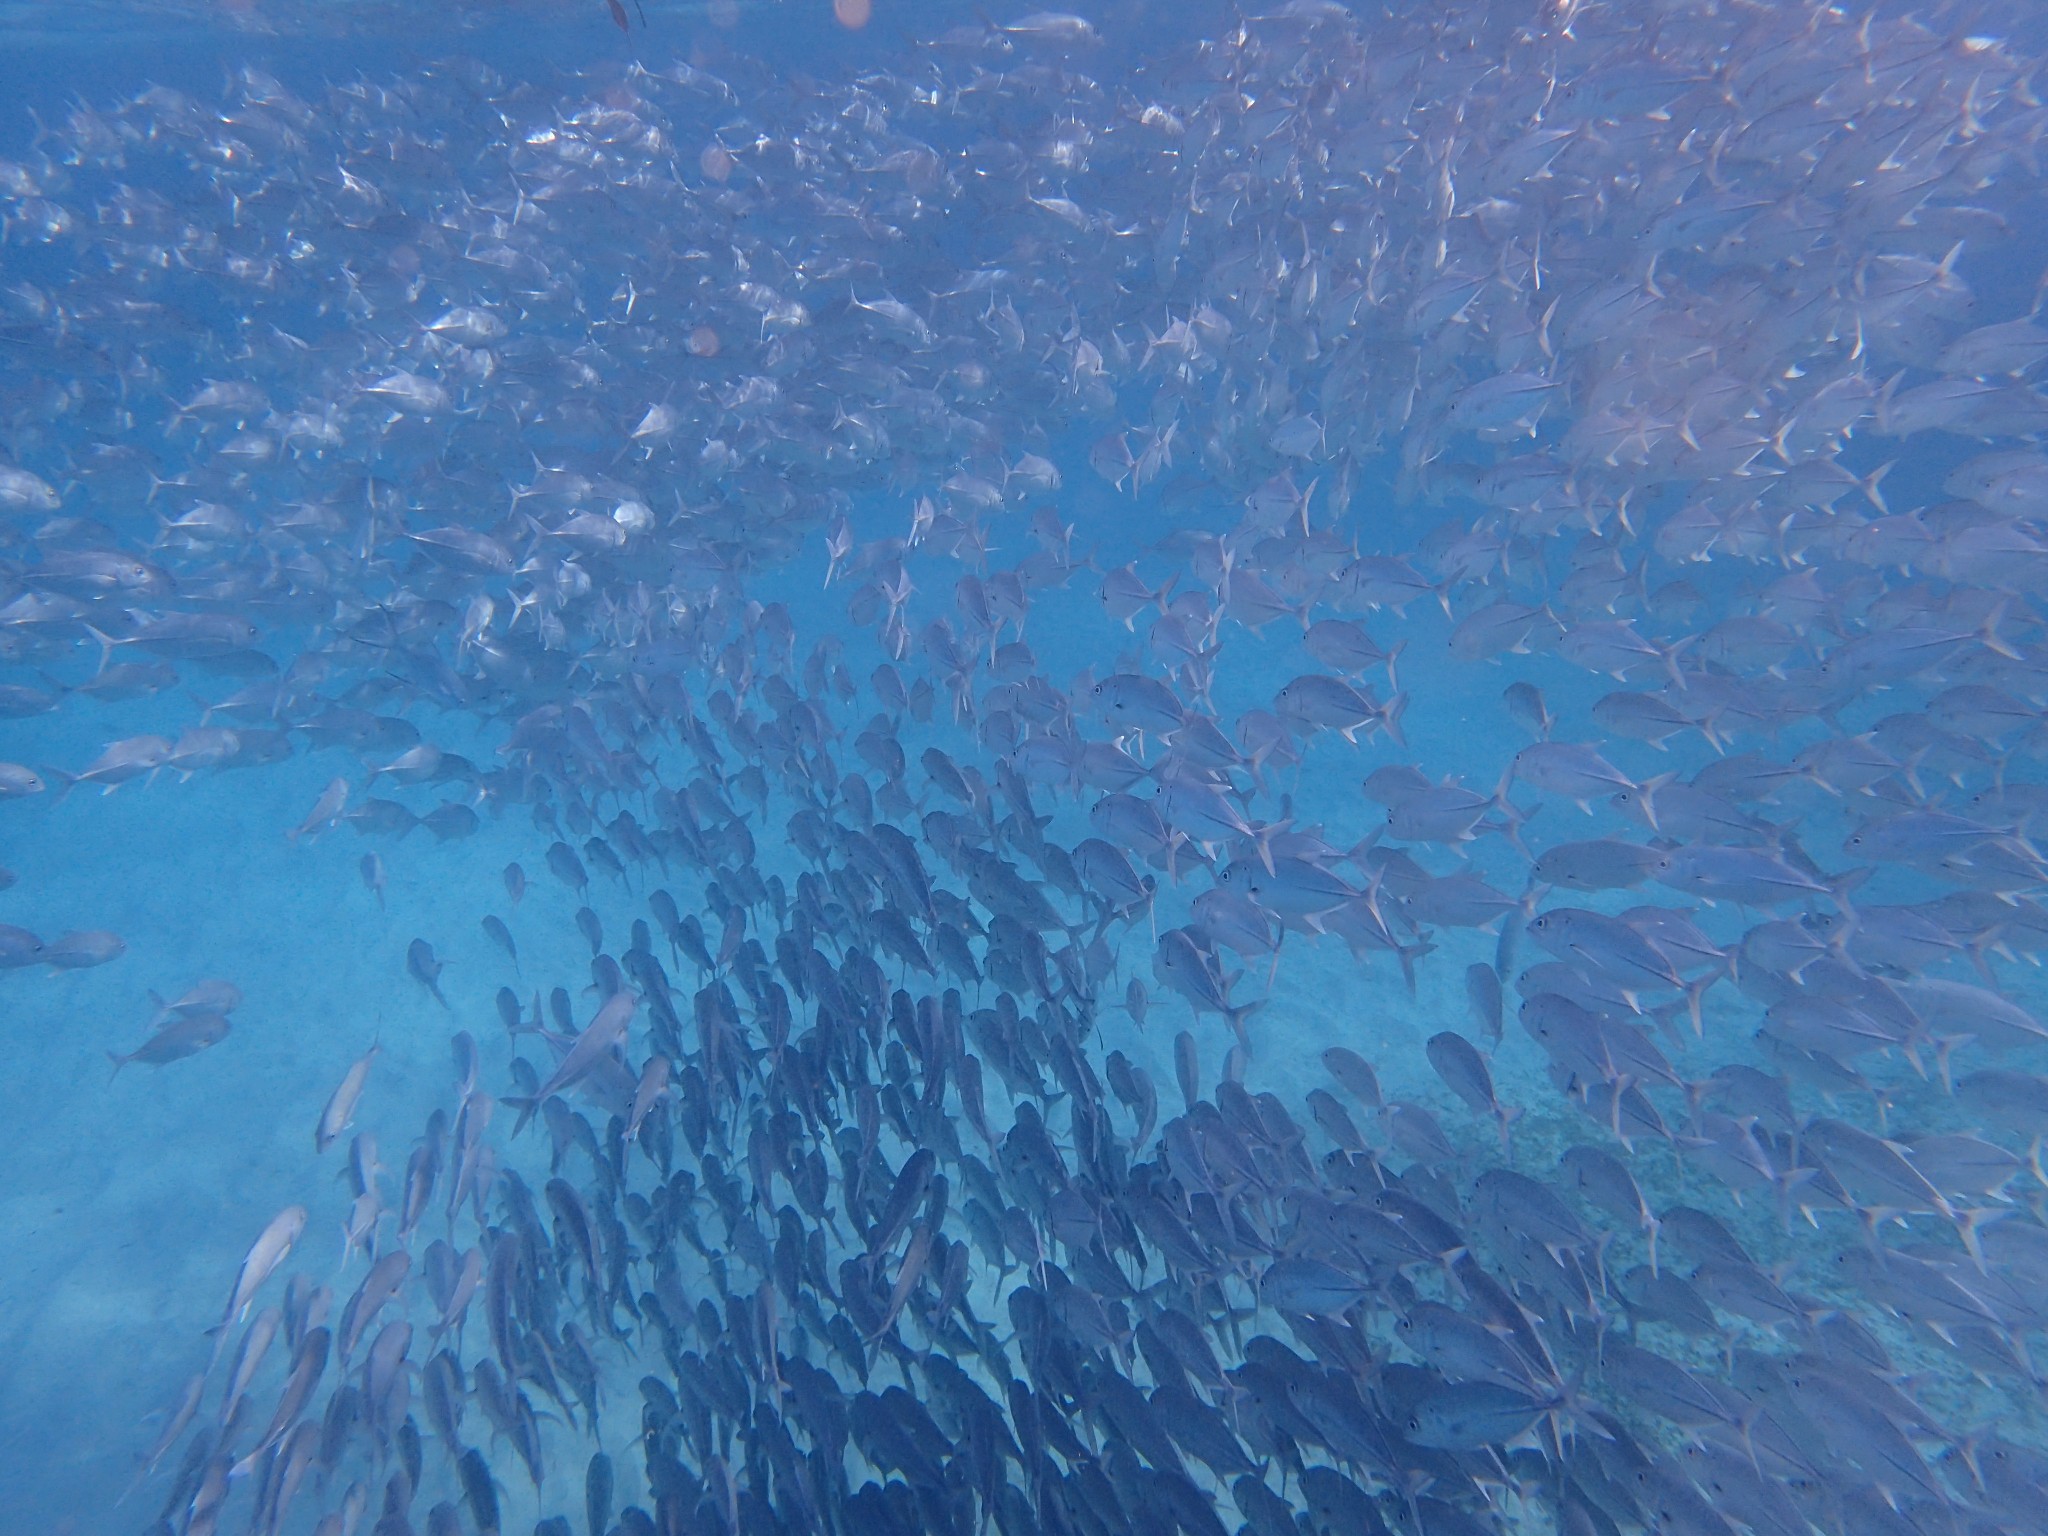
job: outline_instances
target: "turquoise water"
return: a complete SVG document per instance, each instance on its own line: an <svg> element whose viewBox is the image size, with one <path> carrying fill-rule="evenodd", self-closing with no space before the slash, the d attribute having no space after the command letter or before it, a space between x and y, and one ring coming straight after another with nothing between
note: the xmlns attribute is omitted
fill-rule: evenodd
<svg viewBox="0 0 2048 1536"><path fill-rule="evenodd" d="M0 1317L0 1528L17 1531L1538 1531L2034 1530L2043 1288L2043 526L2039 24L2017 8L1459 6L1440 13L1122 4L1084 17L893 5L651 5L591 6L14 8L0 31L0 941L9 1032Z"/></svg>

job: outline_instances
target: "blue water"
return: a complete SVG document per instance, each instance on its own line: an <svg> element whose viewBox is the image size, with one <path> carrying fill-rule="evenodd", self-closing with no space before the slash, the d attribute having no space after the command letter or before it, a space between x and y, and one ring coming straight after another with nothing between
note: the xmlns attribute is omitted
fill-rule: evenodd
<svg viewBox="0 0 2048 1536"><path fill-rule="evenodd" d="M479 1530L485 1519L431 1421L427 1362L445 1342L465 1369L526 1350L528 1449L469 1398L459 1438L496 1490L503 1531L585 1529L584 1468L600 1450L617 1469L609 1529L1264 1530L1245 1493L1102 1408L1102 1382L1164 1383L1133 1325L1165 1307L1196 1313L1225 1369L1293 1355L1338 1361L1368 1432L1259 1400L1259 1376L1201 1386L1296 1529L1404 1531L2038 1529L2015 1488L2047 1468L2039 1231L2043 1123L1991 1112L1957 1082L1988 1070L2046 1089L2039 20L2020 9L1467 7L1441 20L1124 1L1085 19L990 16L948 5L35 7L0 14L0 760L41 776L0 806L0 921L36 937L119 936L105 964L0 976L0 1532ZM929 999L960 983L890 955L866 909L898 900L848 835L867 815L763 731L799 697L955 902L904 912L928 951L951 912L998 910L926 814L964 814L919 760L935 747L991 790L976 843L1052 903L1046 1005L1074 1032L1030 1051L1061 1156L1058 1206L971 1128L956 1065L925 1140L951 1205L868 1252L860 1225L919 1146L842 1078L823 1125L798 1126L830 1166L829 1220L796 1214L749 1136L805 1108L782 1043L726 953L711 973L670 950L650 893L668 891L718 950L723 902L755 878L863 928L885 989ZM1153 679L1176 701L1172 723L1127 735L1148 800L1205 718L1252 756L1311 623L1342 616L1400 652L1352 677L1400 736L1318 729L1224 775L1245 836L1194 830L1153 875L1156 901L1112 922L1060 884L1011 816L1011 769L1059 849L1099 836L1104 786L1052 762L1117 733L1093 689L1115 673ZM515 1137L516 1057L545 1079L556 1058L495 999L589 1026L614 980L594 963L581 907L622 960L637 920L673 986L680 1033L629 1026L616 1072L746 1065L713 1097L711 1163L687 1145L693 1104L656 1102L716 1261L645 1226L655 1153L628 1149L622 1175L550 1145L579 1114L602 1146L626 1107L568 1093ZM782 1385L802 1360L846 1396L902 1386L937 1403L928 1356L953 1357L1008 1412L1009 1372L1038 1383L1085 1449L998 1460L938 1408L951 1503L859 1435L799 1496L776 1448L815 1431ZM344 1248L350 1139L373 1140L381 1252L411 1251L411 1270L346 1367L330 1364L299 1411L272 1423L299 1338L323 1320L294 1313L228 1430L223 1382L249 1318L328 1285L332 1329L369 1266ZM1251 871L1277 850L1349 889L1297 918L1276 955L1214 954L1212 985L1257 1005L1239 1041L1154 965L1232 860ZM1466 1379L1424 1355L1402 1321L1425 1302L1481 1313L1460 1264L1511 1289L1548 1361L1523 1360L1501 1431L1422 1428L1418 1403ZM1595 1145L1621 1160L1655 1211L1697 1207L1735 1234L1752 1263L1661 1244L1719 1303L1693 1331L1622 1298L1645 1237L1570 1183L1564 1153ZM1572 1096L1516 1013L1568 984L1674 1065L1638 1084L1665 1130L1622 1127ZM871 1258L883 1305L922 1237L974 1244L956 1299L985 1329L936 1318L937 1272L908 1287L861 1371L824 1321L869 1314L753 1261L787 1212L844 1285L843 1261ZM1531 858L1562 843L1752 849L1797 889L1711 902L1650 880L1592 893L1544 886ZM681 1347L737 1362L754 1417L719 1409L710 1445L657 1425L702 1501L658 1487L643 1440L644 1377L688 1399L643 1294L711 1298L712 1324L675 1320ZM1383 1263L1330 1245L1315 1212L1366 1176L1433 1204L1469 1255ZM429 1339L430 1243L516 1265L514 1177L552 1247L495 1337L484 1291L448 1340ZM1584 1311L1560 1301L1474 1192L1504 1166L1554 1190L1585 1233ZM931 1089L930 1063L795 992L775 944L806 926L772 895L750 904L793 1037L834 1038L904 1101ZM1700 987L1651 983L1591 940L1552 952L1541 913L1688 913L1723 957L1651 949ZM1235 1120L1238 1161L1137 1119L1102 1080L1120 1052L1180 1118L1182 1061L1209 1103L1284 1109L1300 1134ZM1059 1296L1041 1266L987 1253L962 1206L994 1187L1102 1312L1076 1304L1040 1352L1019 1293ZM495 1098L484 1194L452 1211L445 1162L416 1231L399 1234L408 1158ZM1460 829L1402 843L1360 783L1396 765L1499 799ZM1789 771L1713 829L1618 810L1613 789L1669 804L1693 775L1744 752ZM1896 1438L1758 1383L1824 1358L1883 1381ZM164 1005L224 978L240 990L225 1040L163 1065L107 1062L178 1025ZM112 743L227 724L246 760L162 765L106 786L87 767ZM1841 1059L1791 1061L1759 1031L1787 997L1891 1035ZM1535 685L1559 740L1598 752L1596 793L1539 784L1514 761L1534 741L1510 685ZM1236 1204L1234 1227L1203 1227L1204 1279L1127 1214L1165 1188L1191 1228L1212 1179ZM599 1246L627 1275L599 1324L551 1179L607 1213ZM307 825L327 786L449 817L460 835ZM399 1385L317 1452L372 1338L411 1322ZM1892 399L1944 381L1998 391L2006 414L1894 431ZM252 1303L219 1330L238 1265L280 1211L303 1207L304 1231ZM1459 1097L1426 1043L1450 1031L1483 1052L1513 1134ZM712 847L637 859L613 819L679 826L670 795L696 793ZM1334 574L1358 557L1400 557L1424 587L1398 606L1345 600ZM1525 427L1476 430L1466 390L1525 374L1550 392ZM1698 710L1661 745L1611 730L1601 700L1625 689ZM1686 1415L1623 1372L1624 1344L1680 1364L1719 1397ZM1338 1086L1324 1052L1365 1058L1389 1105L1421 1106L1448 1156ZM1926 903L1953 923L1946 950L1894 951L1860 913ZM520 1334L589 1334L595 1423ZM1436 879L1476 877L1505 910L1424 917L1402 853ZM1542 454L1566 481L1555 500L1491 499L1479 478L1512 455ZM1910 1150L1921 1137L1975 1135L2006 1162L1978 1187ZM1155 622L1221 607L1206 670L1170 653ZM1299 544L1247 500L1277 475L1312 490ZM733 1340L734 1316L780 1291L776 1371ZM352 1124L317 1152L314 1131L345 1072L376 1049ZM1311 1095L1335 1093L1374 1151L1344 1174ZM498 539L508 568L446 560L411 536L447 527ZM1104 578L1131 565L1160 596L1127 626L1104 610ZM69 574L66 559L132 555L162 569L141 589ZM425 784L378 772L416 740L472 765ZM1528 645L1469 645L1474 614L1518 604ZM1588 648L1625 619L1654 649L1617 675ZM549 845L622 853L621 875L550 873ZM1497 1037L1468 1001L1468 971L1493 967L1506 999ZM1716 1095L1727 1068L1773 1079L1794 1109ZM248 625L199 646L157 643L162 616ZM1771 921L1812 951L1775 968L1742 946ZM1324 931L1390 921L1409 967ZM729 1176L762 1237L737 1239L709 1190ZM1293 1304L1287 1266L1309 1258L1340 1298ZM791 818L838 821L831 883ZM207 1371L193 1424L149 1463L194 1373ZM1113 1256L1073 1240L1076 1205L1131 1243ZM1734 1281L1793 1293L1785 1315L1728 1305ZM983 1096L999 1142L1016 1098L984 1057ZM862 1219L844 1209L843 1146L868 1170ZM739 1014L728 1036L694 1014L722 982ZM384 733L350 747L327 735L344 709ZM1803 771L1830 740L1880 761ZM103 698L108 668L145 667L148 687ZM1029 985L961 984L966 1011ZM407 972L423 939L445 1004ZM209 404L207 387L253 383L260 399ZM1638 307L1591 336L1596 300ZM1086 1368L1069 1382L1045 1363L1059 1347Z"/></svg>

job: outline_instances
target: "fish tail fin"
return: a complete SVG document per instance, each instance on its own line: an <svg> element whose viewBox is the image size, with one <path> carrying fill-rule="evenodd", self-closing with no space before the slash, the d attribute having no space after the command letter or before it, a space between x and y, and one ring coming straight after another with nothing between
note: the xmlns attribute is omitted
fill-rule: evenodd
<svg viewBox="0 0 2048 1536"><path fill-rule="evenodd" d="M1662 661L1674 687L1685 692L1687 687L1684 674L1679 665L1680 657L1700 636L1687 634L1661 651Z"/></svg>
<svg viewBox="0 0 2048 1536"><path fill-rule="evenodd" d="M93 676L97 677L104 673L114 650L121 642L109 636L96 626L87 622L84 626L100 647L100 660Z"/></svg>
<svg viewBox="0 0 2048 1536"><path fill-rule="evenodd" d="M1945 1093L1952 1097L1954 1092L1951 1061L1953 1053L1956 1049L1973 1041L1975 1036L1967 1034L1935 1036L1937 1072Z"/></svg>
<svg viewBox="0 0 2048 1536"><path fill-rule="evenodd" d="M1362 861L1363 857L1375 848L1385 833L1385 825L1377 826L1343 855L1343 861L1351 864L1362 872L1367 872L1367 867ZM1376 878L1373 883L1376 889Z"/></svg>
<svg viewBox="0 0 2048 1536"><path fill-rule="evenodd" d="M1679 779L1679 774L1674 770L1647 779L1638 786L1646 822L1653 831L1660 831L1655 806L1656 793Z"/></svg>
<svg viewBox="0 0 2048 1536"><path fill-rule="evenodd" d="M1557 1433L1556 1421L1561 1420L1571 1426L1569 1433L1574 1433L1581 1424L1600 1439L1612 1441L1614 1436L1600 1424L1597 1415L1597 1406L1583 1402L1580 1389L1588 1366L1580 1363L1568 1375L1557 1379L1557 1405L1550 1416L1553 1420L1553 1433Z"/></svg>
<svg viewBox="0 0 2048 1536"><path fill-rule="evenodd" d="M1525 859L1534 858L1521 837L1522 829L1542 811L1542 802L1525 811L1506 798L1504 791L1495 798L1503 820L1502 834Z"/></svg>
<svg viewBox="0 0 2048 1536"><path fill-rule="evenodd" d="M1697 1039L1704 1039L1702 1001L1706 992L1720 977L1719 972L1711 972L1686 986L1685 993L1685 1003L1690 1021Z"/></svg>
<svg viewBox="0 0 2048 1536"><path fill-rule="evenodd" d="M1382 711L1380 723L1396 744L1405 750L1407 743L1400 721L1409 704L1409 694L1397 690Z"/></svg>
<svg viewBox="0 0 2048 1536"><path fill-rule="evenodd" d="M1795 1202L1794 1195L1799 1189L1818 1176L1819 1170L1815 1168L1793 1168L1779 1171L1772 1180L1778 1203L1782 1230L1788 1235L1791 1231L1791 1211Z"/></svg>
<svg viewBox="0 0 2048 1536"><path fill-rule="evenodd" d="M1249 1042L1245 1024L1251 1016L1265 1007L1267 1001L1263 999L1228 1007L1223 1011L1240 1045L1249 1053Z"/></svg>
<svg viewBox="0 0 2048 1536"><path fill-rule="evenodd" d="M1850 895L1874 873L1874 866L1858 866L1845 871L1823 882L1844 917L1846 930L1852 930L1858 917Z"/></svg>
<svg viewBox="0 0 2048 1536"><path fill-rule="evenodd" d="M1983 1253L1978 1233L1979 1229L2012 1214L2012 1207L1976 1207L1955 1214L1953 1218L1960 1239L1981 1273L1989 1273L1987 1261Z"/></svg>
<svg viewBox="0 0 2048 1536"><path fill-rule="evenodd" d="M105 1053L112 1064L112 1070L109 1081L118 1076L120 1070L128 1063L126 1058L108 1049ZM2048 1179L2043 1181L2048 1184Z"/></svg>
<svg viewBox="0 0 2048 1536"><path fill-rule="evenodd" d="M2021 654L2002 638L1998 631L2010 601L2002 598L1991 610L1979 632L1979 638L1986 648L2010 660L2021 660Z"/></svg>
<svg viewBox="0 0 2048 1536"><path fill-rule="evenodd" d="M1646 552L1638 561L1634 569L1630 574L1630 579L1638 607L1647 608L1649 604L1649 593L1648 574L1649 556Z"/></svg>
<svg viewBox="0 0 2048 1536"><path fill-rule="evenodd" d="M1172 593L1178 581L1180 572L1176 570L1171 572L1156 594L1152 596L1152 601L1157 607L1163 618L1167 613Z"/></svg>
<svg viewBox="0 0 2048 1536"><path fill-rule="evenodd" d="M1403 972L1405 984L1412 997L1417 989L1415 966L1417 960L1435 951L1437 946L1424 938L1409 946L1397 946L1396 953Z"/></svg>
<svg viewBox="0 0 2048 1536"><path fill-rule="evenodd" d="M1988 987L1996 990L1998 984L1996 976L1986 957L1988 951L1997 950L2003 954L2009 954L2000 943L1998 929L1992 929L1972 940L1966 946L1973 965Z"/></svg>
<svg viewBox="0 0 2048 1536"><path fill-rule="evenodd" d="M1907 370L1902 369L1897 372L1881 387L1875 405L1875 419L1878 430L1886 435L1895 435L1891 412L1892 403L1901 382L1906 376Z"/></svg>
<svg viewBox="0 0 2048 1536"><path fill-rule="evenodd" d="M518 1109L519 1113L511 1133L511 1139L516 1139L538 1109L540 1101L537 1097L506 1097L502 1102Z"/></svg>
<svg viewBox="0 0 2048 1536"><path fill-rule="evenodd" d="M1256 829L1253 838L1258 858L1269 876L1276 873L1271 847L1272 839L1291 825L1291 817L1284 817L1281 821L1263 824Z"/></svg>

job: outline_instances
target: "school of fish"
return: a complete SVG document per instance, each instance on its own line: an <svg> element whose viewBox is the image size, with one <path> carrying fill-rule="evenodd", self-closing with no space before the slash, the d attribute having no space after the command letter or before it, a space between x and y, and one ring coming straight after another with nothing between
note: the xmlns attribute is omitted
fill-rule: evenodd
<svg viewBox="0 0 2048 1536"><path fill-rule="evenodd" d="M520 80L465 61L303 90L250 66L209 99L165 88L75 107L0 172L0 718L183 700L185 719L66 763L0 763L9 837L32 842L48 806L316 757L330 788L274 836L304 848L352 832L376 903L428 842L507 847L502 889L450 891L404 953L417 1009L320 1049L352 1064L303 1119L306 1193L252 1232L209 1335L173 1340L190 1382L137 1433L130 1484L81 1493L81 1521L156 1535L971 1536L1981 1535L2047 1530L2048 1036L2048 427L2043 73L1996 5L1654 0L1372 6L1293 0L1126 59L1079 15L969 20L880 69L790 79L732 56L701 66L646 29L638 59ZM191 1092L240 1048L238 984L217 978L93 1026L124 1091ZM116 933L40 931L31 886L8 878L0 960L18 997L55 971L124 963ZM379 1113L396 1041L453 1038L441 1104L422 1128ZM527 882L568 891L588 971L544 975ZM501 976L441 958L481 921ZM1376 1021L1429 1010L1419 1049Z"/></svg>

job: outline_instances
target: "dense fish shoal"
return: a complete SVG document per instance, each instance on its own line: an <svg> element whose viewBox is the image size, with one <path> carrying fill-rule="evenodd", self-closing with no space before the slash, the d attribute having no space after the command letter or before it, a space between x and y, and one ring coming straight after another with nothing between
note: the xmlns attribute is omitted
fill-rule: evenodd
<svg viewBox="0 0 2048 1536"><path fill-rule="evenodd" d="M1379 8L1295 0L1204 28L1127 7L916 25L841 6L850 52L797 73L667 14L592 9L617 62L269 63L253 44L214 82L79 92L0 158L0 956L12 1025L0 1472L35 1528L84 1533L1298 1533L2031 1532L2048 1455L2035 1358L2048 1317L2044 582L2048 552L2038 40L1999 8L1701 5Z"/></svg>

